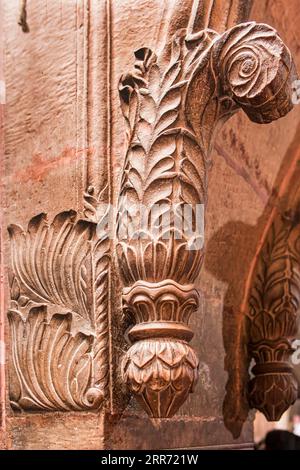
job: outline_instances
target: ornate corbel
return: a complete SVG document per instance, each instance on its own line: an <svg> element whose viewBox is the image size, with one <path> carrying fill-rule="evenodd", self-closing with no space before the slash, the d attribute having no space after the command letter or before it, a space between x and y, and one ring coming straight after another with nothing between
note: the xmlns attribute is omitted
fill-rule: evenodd
<svg viewBox="0 0 300 470"><path fill-rule="evenodd" d="M122 365L122 378L151 417L171 417L183 403L197 382L198 358L189 343L193 335L188 323L191 315L198 312L199 294L194 284L202 265L204 249L201 239L204 234L194 230L197 208L205 206L207 197L207 172L215 135L220 126L240 108L255 122L268 123L285 115L291 108L291 84L296 77L290 53L274 29L266 25L252 22L236 25L222 34L210 28L209 20L202 30L194 34L187 30L179 30L171 39L170 56L166 59L165 50L158 56L146 47L135 52L135 70L121 77L119 88L122 110L127 125L127 147L121 184L117 222L117 253L119 269L123 285L123 310L134 324L129 333L131 345L124 357ZM184 230L180 224L185 207L190 207L190 230Z"/></svg>
<svg viewBox="0 0 300 470"><path fill-rule="evenodd" d="M297 380L293 373L293 367L289 360L293 352L292 343L298 333L299 323L300 295L300 227L298 217L287 216L278 216L269 230L258 260L256 271L249 300L249 312L246 319L250 356L254 359L255 364L251 371L253 376L249 383L249 400L251 407L258 409L271 421L278 421L281 416L297 399L298 391L298 385Z"/></svg>

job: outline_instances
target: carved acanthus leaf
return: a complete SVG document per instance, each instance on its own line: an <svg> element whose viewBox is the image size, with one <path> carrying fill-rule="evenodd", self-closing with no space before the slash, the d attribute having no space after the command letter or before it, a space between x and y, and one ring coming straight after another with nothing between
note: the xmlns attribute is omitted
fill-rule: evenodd
<svg viewBox="0 0 300 470"><path fill-rule="evenodd" d="M103 237L96 233L96 225L92 222L78 219L75 211L59 213L50 224L45 214L34 217L29 223L27 231L17 226L9 226L12 250L11 306L9 314L12 335L12 359L20 393L11 393L14 405L25 409L72 410L97 409L104 398L108 382L108 300L107 296L110 256L107 236Z"/></svg>
<svg viewBox="0 0 300 470"><path fill-rule="evenodd" d="M9 317L12 335L13 355L13 361L18 381L18 387L11 392L11 403L16 408L35 410L80 410L97 408L102 400L102 395L97 388L92 386L93 369L93 358L92 347L94 339L92 335L86 335L80 332L72 333L72 314L55 314L49 321L46 307L33 307L25 318L17 311L10 310Z"/></svg>
<svg viewBox="0 0 300 470"><path fill-rule="evenodd" d="M203 234L192 231L196 217L196 208L206 203L207 191L207 173L210 155L217 129L241 107L253 121L264 123L281 117L291 109L291 84L295 76L290 53L274 30L268 26L251 22L235 26L221 35L208 27L215 22L212 16L220 7L212 0L204 16L204 29L194 34L190 29L178 31L172 39L169 61L164 52L158 56L146 47L135 52L136 62L134 71L122 77L119 86L121 105L127 128L127 147L121 184L117 222L117 244L118 262L123 283L123 309L131 314L137 324L132 329L128 336L137 341L126 353L123 364L123 377L129 387L137 396L151 416L167 417L173 414L191 390L193 381L186 382L185 367L176 369L186 387L179 396L169 379L170 367L162 371L161 358L157 351L171 344L174 355L182 348L181 340L189 350L188 320L180 315L180 300L185 287L189 286L188 293L192 300L194 294L193 283L199 273L203 258L203 244L194 244ZM161 321L161 303L154 299L161 298L166 285L170 292L167 310L169 315L167 325ZM190 230L186 231L178 224L179 218L189 220ZM195 0L192 14L194 21L200 4ZM187 205L191 210L189 217L181 211ZM155 394L154 389L160 391L161 385L166 394ZM128 294L128 289L138 292L137 296ZM286 319L283 311L281 321L285 324ZM225 14L226 23L230 24L230 18ZM137 210L134 214L129 212L134 206ZM191 375L196 374L196 362ZM266 328L273 328L270 321Z"/></svg>

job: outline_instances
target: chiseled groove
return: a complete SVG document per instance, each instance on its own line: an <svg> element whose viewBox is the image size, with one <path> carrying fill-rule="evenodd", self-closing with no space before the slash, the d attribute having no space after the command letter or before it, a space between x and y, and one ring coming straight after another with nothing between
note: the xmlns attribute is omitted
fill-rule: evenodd
<svg viewBox="0 0 300 470"><path fill-rule="evenodd" d="M43 257L45 254L41 251L48 233L48 226L44 218L42 218L39 229L40 235L36 234L34 246L34 250L35 256L33 256L34 260L34 264L32 267L32 271L35 277L36 281L36 285L38 286L39 290L44 298L48 297L43 280L41 277L41 270L40 268L43 261Z"/></svg>
<svg viewBox="0 0 300 470"><path fill-rule="evenodd" d="M52 401L58 407L63 409L67 409L67 407L63 400L58 394L54 386L53 381L53 374L51 368L53 361L53 352L57 347L57 339L64 330L68 321L66 317L60 324L56 325L58 323L58 318L53 317L51 322L55 328L56 326L56 330L54 333L50 323L48 327L49 333L51 336L51 342L48 343L48 347L45 353L44 365L45 367L45 374L43 375L46 379L44 383L45 390L48 390ZM59 371L53 371L54 375Z"/></svg>
<svg viewBox="0 0 300 470"><path fill-rule="evenodd" d="M84 309L87 307L88 303L88 291L89 287L86 280L89 273L85 264L87 260L87 257L90 261L91 259L91 253L90 248L85 255L80 261L80 263L78 266L78 277L77 282L75 287L77 292L78 301L78 305L82 307ZM92 322L92 318L90 318L91 324ZM91 311L91 307L89 310Z"/></svg>
<svg viewBox="0 0 300 470"><path fill-rule="evenodd" d="M72 223L69 233L64 242L63 249L61 256L60 265L60 275L61 279L64 279L64 286L63 291L66 304L69 308L74 309L74 303L72 297L72 293L70 296L70 282L73 283L73 279L68 279L70 273L68 263L68 259L73 250L73 244L75 237L75 231L74 226Z"/></svg>
<svg viewBox="0 0 300 470"><path fill-rule="evenodd" d="M36 317L30 316L26 322L26 326L28 325L28 331L26 327L27 336L26 349L26 358L23 363L23 367L27 373L27 377L28 381L31 385L30 389L35 390L37 396L41 397L43 401L43 406L50 406L51 408L51 403L40 386L38 378L36 374L35 365L35 354L36 352L34 346L35 343L34 340L35 335L37 326L41 320L36 314ZM44 319L42 313L42 322Z"/></svg>
<svg viewBox="0 0 300 470"><path fill-rule="evenodd" d="M28 292L33 294L35 299L36 293L32 288L28 279L28 275L25 268L23 260L23 253L25 249L23 243L19 244L22 246L18 247L16 244L16 239L14 233L12 236L12 259L13 269L15 273L20 280L23 284ZM20 237L22 241L25 240L25 235L23 232ZM48 297L46 298L41 297L41 300L48 301Z"/></svg>
<svg viewBox="0 0 300 470"><path fill-rule="evenodd" d="M53 303L60 304L61 300L59 295L56 289L55 281L54 280L55 274L53 271L53 253L57 237L55 233L56 226L55 221L49 226L49 239L46 251L48 256L44 258L44 262L47 275L47 285L49 293L49 298L53 299Z"/></svg>
<svg viewBox="0 0 300 470"><path fill-rule="evenodd" d="M62 248L60 263L60 276L62 280L63 285L63 289L65 301L65 305L77 312L80 311L79 306L76 301L76 294L74 290L74 282L76 282L76 274L79 275L76 269L72 264L72 256L74 247L78 244L74 245L74 240L77 235L76 230L77 229L75 224L73 224L67 238L64 241ZM81 237L81 233L79 236Z"/></svg>
<svg viewBox="0 0 300 470"><path fill-rule="evenodd" d="M29 233L28 234L28 230L26 234L24 231L24 249L22 252L23 263L24 269L27 275L27 279L31 285L33 291L34 289L35 291L34 286L35 288L33 281L32 283L31 274L31 269L30 271L31 263L31 241Z"/></svg>
<svg viewBox="0 0 300 470"><path fill-rule="evenodd" d="M37 230L33 230L37 228L29 225L26 237L29 238L30 244L30 270L33 280L39 291L45 295L46 293L44 290L39 278L38 273L37 263L39 258L38 257L39 254L37 245L43 241L43 232L44 224L43 216L41 216L38 226Z"/></svg>
<svg viewBox="0 0 300 470"><path fill-rule="evenodd" d="M109 382L109 361L107 355L108 355L109 341L109 321L107 309L109 302L109 293L108 295L109 283L110 255L109 250L105 250L98 258L95 267L96 271L94 274L94 284L93 282L95 301L94 299L96 336L94 343L94 358L96 370L95 383L100 385L105 395L107 392L107 386ZM105 239L96 245L96 252L100 249L101 251L101 245L106 246ZM99 267L102 269L99 275L98 271ZM100 284L98 279L100 276Z"/></svg>
<svg viewBox="0 0 300 470"><path fill-rule="evenodd" d="M52 339L52 331L47 325L46 320L46 316L41 313L39 314L42 318L40 324L42 328L42 337L40 343L40 355L34 355L33 362L34 368L38 363L40 367L40 375L36 374L37 380L41 389L43 394L47 397L47 399L51 405L49 406L54 409L56 404L54 399L52 395L47 386L47 372L48 350L48 346ZM30 344L32 344L32 349L35 350L35 341L38 335L34 335L35 340L29 341ZM33 316L29 318L34 318ZM34 315L37 317L37 314Z"/></svg>
<svg viewBox="0 0 300 470"><path fill-rule="evenodd" d="M78 354L80 357L80 350L85 347L85 346L84 342L79 342L77 346L77 343L79 338L79 334L78 334L73 338L72 344L73 348L70 348L70 356L71 356L66 364L66 369L65 374L67 378L66 385L66 390L67 400L71 403L73 404L74 408L79 410L83 404L79 400L74 397L74 400L72 394L72 393L70 389L71 380L71 372L72 372L74 368L74 364L73 364ZM87 341L86 338L85 341Z"/></svg>
<svg viewBox="0 0 300 470"><path fill-rule="evenodd" d="M215 0L209 0L208 8L207 8L204 21L204 28L202 29L208 29L210 26L215 2ZM206 3L208 3L208 0L206 0L205 4Z"/></svg>
<svg viewBox="0 0 300 470"><path fill-rule="evenodd" d="M38 391L32 384L30 374L28 374L28 369L25 367L19 369L20 375L19 374L22 393L20 397L21 399L27 397L27 393L34 404L39 404L43 409L45 406L45 401L43 396L38 399ZM21 361L22 365L27 364L28 344L24 344L23 338L22 336L25 325L18 313L17 325L13 328L17 328L19 332L18 344L15 352L18 356L18 360L21 354ZM25 386L25 391L23 387L23 386Z"/></svg>
<svg viewBox="0 0 300 470"><path fill-rule="evenodd" d="M48 280L47 269L47 261L49 250L49 245L51 236L50 235L50 227L47 223L47 233L46 235L41 250L42 248L43 255L41 256L39 267L40 271L40 275L42 279L45 290L47 293L47 301L49 302L51 298L51 294L49 290ZM53 299L53 303L55 303L55 299Z"/></svg>
<svg viewBox="0 0 300 470"><path fill-rule="evenodd" d="M22 339L22 330L20 326L23 322L19 314L15 312L10 312L9 317L10 322L11 326L12 338L12 354L13 362L17 376L19 380L20 392L20 398L24 398L24 392L29 394L33 402L38 404L41 408L45 408L43 404L34 394L31 388L28 384L19 360L20 357L24 357L24 348ZM21 363L24 364L24 359ZM25 385L25 390L23 389Z"/></svg>
<svg viewBox="0 0 300 470"><path fill-rule="evenodd" d="M59 304L71 307L68 297L66 296L64 278L66 278L66 272L64 272L65 266L61 259L63 251L64 251L66 242L69 239L70 235L74 229L74 224L72 221L72 217L66 215L66 218L63 224L59 233L56 238L55 246L53 252L53 258L51 262L52 264L53 278L55 283L56 289L59 299Z"/></svg>
<svg viewBox="0 0 300 470"><path fill-rule="evenodd" d="M64 365L66 358L66 354L68 342L70 337L69 328L69 321L68 317L63 321L66 326L60 337L57 342L52 361L51 366L51 371L53 379L53 383L56 390L59 396L64 400L66 395L65 392L65 386ZM65 409L72 409L69 403L65 403Z"/></svg>

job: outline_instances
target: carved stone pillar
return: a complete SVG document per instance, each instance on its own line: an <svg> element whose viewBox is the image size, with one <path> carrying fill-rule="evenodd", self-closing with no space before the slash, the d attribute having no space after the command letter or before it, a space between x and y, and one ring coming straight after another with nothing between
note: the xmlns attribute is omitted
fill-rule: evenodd
<svg viewBox="0 0 300 470"><path fill-rule="evenodd" d="M299 180L300 176L299 161L299 145L281 183L279 190L278 202L271 212L257 257L254 269L251 278L251 286L248 299L249 308L245 324L248 340L250 357L254 359L255 363L251 371L252 376L249 385L248 393L250 405L263 413L269 421L278 421L281 416L295 401L299 395L300 388L293 367L291 357L294 352L293 341L299 334L300 292L300 199Z"/></svg>
<svg viewBox="0 0 300 470"><path fill-rule="evenodd" d="M135 324L128 335L133 343L124 357L122 368L123 378L151 417L170 417L176 412L196 384L198 360L189 342L194 335L187 325L191 314L197 314L199 298L194 282L200 272L204 250L199 240L204 233L195 233L191 228L195 225L197 206L205 206L207 198L207 173L215 134L221 125L240 108L256 123L268 123L285 115L292 107L291 86L296 76L290 53L273 28L252 22L237 25L221 34L210 27L213 15L218 9L217 3L211 2L213 10L204 18L201 30L194 32L193 27L200 3L195 0L188 28L178 30L170 40L170 53L167 57L164 51L159 55L145 47L135 52L135 70L121 77L119 89L122 109L127 128L127 147L120 194L117 232L119 239L117 246L118 261L123 284L123 308ZM190 208L189 231L185 231L178 223L186 207ZM139 208L134 215L130 214L131 207ZM169 221L166 228L163 221L165 215Z"/></svg>

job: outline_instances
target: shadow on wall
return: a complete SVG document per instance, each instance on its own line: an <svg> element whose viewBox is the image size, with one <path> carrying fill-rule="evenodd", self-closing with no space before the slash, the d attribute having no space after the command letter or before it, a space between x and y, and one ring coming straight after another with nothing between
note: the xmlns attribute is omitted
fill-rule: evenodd
<svg viewBox="0 0 300 470"><path fill-rule="evenodd" d="M244 289L243 285L253 256L250 249L244 248L251 246L251 241L257 237L257 233L261 233L264 224L262 216L256 226L247 225L242 222L229 222L218 231L208 242L206 247L205 268L218 279L226 283L228 287L224 298L223 317L223 340L225 352L225 369L228 373L228 380L226 386L226 393L223 405L223 415L225 425L235 438L239 437L243 424L247 418L249 410L247 398L247 391L249 360L247 353L247 343L243 326L243 314L239 311Z"/></svg>
<svg viewBox="0 0 300 470"><path fill-rule="evenodd" d="M293 172L287 180L284 178L292 166L297 170L297 165L293 165L299 156L298 137L296 131L294 140L288 148L263 213L259 218L256 225L252 226L240 221L229 222L221 228L207 241L205 259L205 267L214 277L228 285L224 300L223 315L223 340L225 352L224 367L228 374L228 378L226 386L226 392L223 404L223 415L225 427L232 433L234 438L238 438L249 413L249 406L247 398L250 359L247 349L247 333L245 329L245 313L241 307L245 293L247 280L251 274L250 268L267 223L272 215L272 209L276 209L275 214L282 214L289 206L288 200L291 193L295 192Z"/></svg>

